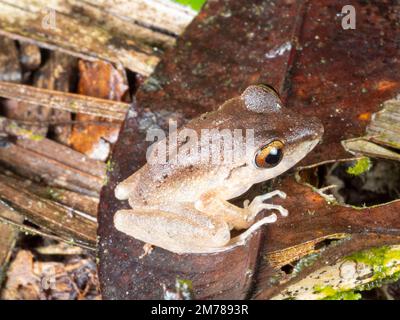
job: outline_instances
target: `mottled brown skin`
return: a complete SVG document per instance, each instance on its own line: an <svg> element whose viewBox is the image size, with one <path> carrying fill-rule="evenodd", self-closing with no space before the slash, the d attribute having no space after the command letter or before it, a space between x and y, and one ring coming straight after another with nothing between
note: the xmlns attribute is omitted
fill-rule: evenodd
<svg viewBox="0 0 400 320"><path fill-rule="evenodd" d="M129 199L132 210L119 210L114 217L114 223L117 229L145 242L156 245L177 253L199 253L226 250L240 244L246 236L262 224L274 222L277 216L274 214L262 219L254 226L254 221L258 213L264 209L275 209L286 215L286 209L262 201L275 195L286 196L278 191L257 197L243 208L237 207L226 201L242 194L250 188L253 184L273 178L287 170L299 161L317 144L323 133L323 127L316 118L305 118L283 107L279 97L272 91L263 86L250 86L240 96L227 101L216 111L204 114L190 122L178 131L178 136L191 128L200 138L202 129L232 130L239 129L254 129L254 143L252 149L228 163L215 163L186 155L183 160L175 164L169 163L160 164L148 163L135 173L117 186L115 193L117 198L122 200ZM282 161L273 168L258 168L254 162L254 156L259 149L275 140L281 140L284 144ZM183 133L178 140L178 147L187 147L192 150L199 148ZM230 231L232 229L249 229L239 238L230 239ZM152 156L156 159L159 155L157 147L162 141L154 145ZM233 144L239 145L240 139L234 137ZM222 151L219 156L223 158ZM201 146L207 145L206 141Z"/></svg>

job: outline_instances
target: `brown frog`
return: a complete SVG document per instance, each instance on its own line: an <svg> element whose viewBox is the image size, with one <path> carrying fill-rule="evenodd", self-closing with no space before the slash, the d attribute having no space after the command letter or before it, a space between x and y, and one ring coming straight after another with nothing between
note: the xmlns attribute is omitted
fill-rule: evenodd
<svg viewBox="0 0 400 320"><path fill-rule="evenodd" d="M254 198L251 202L246 200L242 209L227 201L243 194L254 184L274 178L289 169L308 154L319 141L323 133L323 125L315 118L302 116L284 107L278 95L269 87L262 85L251 85L240 96L227 101L215 111L204 114L188 123L177 131L178 138L175 146L181 147L186 152L178 152L167 162L158 163L153 161L148 163L116 187L115 196L122 201L128 199L131 209L117 211L114 218L115 227L126 234L150 244L158 246L176 253L207 253L228 250L235 246L243 244L249 235L262 225L276 221L277 215L273 213L255 222L258 214L263 210L276 210L286 217L287 212L284 208L264 201L274 196L287 197L284 193L277 190ZM221 132L233 132L242 131L241 135L232 134L230 139L223 139L222 145L226 147L228 141L233 148L228 162L225 151L212 147L207 150L220 152L215 161L194 154L203 147L207 148L210 140L205 138L203 142L190 143L192 139L179 138L183 132L195 133L190 138L201 136L205 129ZM167 139L163 139L153 145L153 160L160 156L160 146L166 143ZM231 238L231 229L248 229L237 237ZM251 142L243 143L244 133L252 133ZM174 142L169 142L168 146L174 146ZM247 151L242 151L244 144Z"/></svg>

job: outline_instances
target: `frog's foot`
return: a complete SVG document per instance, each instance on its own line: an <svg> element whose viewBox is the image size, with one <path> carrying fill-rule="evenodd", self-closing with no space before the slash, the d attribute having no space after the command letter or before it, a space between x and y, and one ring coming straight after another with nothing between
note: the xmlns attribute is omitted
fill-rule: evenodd
<svg viewBox="0 0 400 320"><path fill-rule="evenodd" d="M269 204L262 202L275 196L278 196L284 199L286 198L286 194L284 192L277 190L268 193L255 197L253 201L245 200L244 203L244 208L250 211L247 217L247 221L253 221L258 214L264 209L271 210L275 210L279 211L282 216L288 216L288 211L280 205ZM271 222L265 221L265 223L271 223L275 222L277 218L275 213L266 218L270 218Z"/></svg>

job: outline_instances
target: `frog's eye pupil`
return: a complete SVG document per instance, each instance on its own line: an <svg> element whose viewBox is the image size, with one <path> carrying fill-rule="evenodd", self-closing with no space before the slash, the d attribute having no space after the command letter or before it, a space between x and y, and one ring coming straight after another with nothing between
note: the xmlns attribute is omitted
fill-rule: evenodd
<svg viewBox="0 0 400 320"><path fill-rule="evenodd" d="M283 149L284 145L281 141L277 140L275 140L260 149L257 153L255 158L255 162L257 166L257 167L264 168L270 168L275 166L278 165L281 160L283 156Z"/></svg>
<svg viewBox="0 0 400 320"><path fill-rule="evenodd" d="M275 165L280 162L281 156L281 150L276 148L273 148L265 159L265 163L271 165Z"/></svg>

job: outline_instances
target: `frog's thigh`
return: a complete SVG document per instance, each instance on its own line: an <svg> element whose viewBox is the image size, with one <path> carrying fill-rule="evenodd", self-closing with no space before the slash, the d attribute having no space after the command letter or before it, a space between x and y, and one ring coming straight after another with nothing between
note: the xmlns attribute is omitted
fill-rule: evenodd
<svg viewBox="0 0 400 320"><path fill-rule="evenodd" d="M207 252L209 248L220 248L229 242L230 238L230 231L228 225L224 221L217 217L210 217L200 213L190 216L194 219L189 219L181 215L149 208L136 208L138 209L122 210L117 211L114 217L114 224L116 229L144 242L178 253L203 252Z"/></svg>

